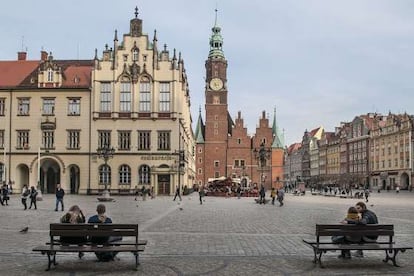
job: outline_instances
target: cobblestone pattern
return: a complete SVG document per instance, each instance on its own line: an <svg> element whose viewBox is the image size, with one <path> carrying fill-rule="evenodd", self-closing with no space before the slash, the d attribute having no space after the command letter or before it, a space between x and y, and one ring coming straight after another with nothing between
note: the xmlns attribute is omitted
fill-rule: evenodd
<svg viewBox="0 0 414 276"><path fill-rule="evenodd" d="M314 266L311 261L313 256L312 250L301 241L303 237L313 237L316 223L336 223L344 217L349 206L353 205L359 200L307 195L298 197L287 195L284 207L255 204L252 198L221 198L207 197L201 206L195 194L183 198L181 202L173 202L171 197L159 197L152 199L134 201L134 197L115 197L117 202L107 203L107 211L115 223L139 223L140 238L149 240L146 250L141 256L141 264L138 273L132 270L134 263L132 253L120 253L120 260L109 263L97 263L93 254L87 254L81 261L73 254L59 254L57 259L60 263L53 274L77 275L115 274L120 275L254 275L327 275L413 275L414 265L410 263L414 256L412 250L398 256L398 261L404 267L398 268L382 262L384 252L367 252L365 258L346 261L336 259L337 253L328 253L324 258L327 268L322 270ZM43 244L48 241L48 227L51 222L57 222L64 213L54 211L54 196L48 195L44 196L44 201L38 202L38 210L23 210L19 196L13 194L9 206L0 206L0 272L8 271L7 275L43 275L47 264L47 257L31 251L33 247ZM382 193L371 196L368 206L377 213L380 223L394 223L397 241L414 245L414 194L406 193ZM66 196L65 201L65 209L77 203L83 210L87 217L93 215L97 204L96 198L88 196ZM30 227L26 235L18 231L26 226Z"/></svg>

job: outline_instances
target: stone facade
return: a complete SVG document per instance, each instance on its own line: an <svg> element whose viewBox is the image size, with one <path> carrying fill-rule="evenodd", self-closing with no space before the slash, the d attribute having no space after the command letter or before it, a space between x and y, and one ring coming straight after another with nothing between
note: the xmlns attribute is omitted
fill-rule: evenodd
<svg viewBox="0 0 414 276"><path fill-rule="evenodd" d="M122 41L118 43L118 35L116 30L112 48L106 46L100 58L96 50L94 60L76 61L60 61L42 51L41 61L26 61L26 54L19 53L19 61L0 61L0 73L16 69L9 79L0 78L0 124L4 126L0 131L4 153L4 160L0 165L1 179L12 184L18 190L25 184L35 186L40 175L39 188L44 192L53 193L58 182L69 193L98 193L107 186L113 193L131 193L137 187L153 188L156 194L172 195L178 185L192 187L195 179L194 140L190 110L190 98L187 78L181 54L174 49L171 54L165 45L162 50L158 49L156 31L151 41L147 34L143 33L142 22L136 9L135 17L130 22L130 31L122 36ZM114 154L106 162L98 154L98 150L105 147L114 148Z"/></svg>

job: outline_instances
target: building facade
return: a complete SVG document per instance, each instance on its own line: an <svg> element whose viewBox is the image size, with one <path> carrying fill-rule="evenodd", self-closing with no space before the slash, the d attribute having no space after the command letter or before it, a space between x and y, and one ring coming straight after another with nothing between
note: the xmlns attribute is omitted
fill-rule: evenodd
<svg viewBox="0 0 414 276"><path fill-rule="evenodd" d="M280 134L269 125L269 119L264 112L259 120L259 124L253 137L248 135L240 111L234 121L228 113L229 94L227 83L227 68L228 64L223 51L223 41L221 30L216 21L210 39L210 51L205 64L206 74L205 97L205 123L200 112L195 133L196 141L196 181L198 185L204 185L213 179L221 177L229 177L234 179L245 178L251 183L264 184L267 189L284 180L281 170L283 160L283 144L274 142L277 136L278 141L282 141ZM276 148L282 148L277 152ZM277 157L272 155L281 155Z"/></svg>
<svg viewBox="0 0 414 276"><path fill-rule="evenodd" d="M193 187L195 177L194 146L189 89L183 59L175 50L170 54L166 46L158 50L156 31L151 41L142 30L142 22L136 9L134 18L130 21L129 32L123 35L120 43L116 30L111 49L107 44L100 58L96 50L94 60L76 61L66 61L56 60L42 51L41 61L27 61L25 53L19 53L18 61L0 61L0 73L6 73L15 68L11 74L0 79L0 104L4 114L0 118L4 127L0 132L3 140L4 160L0 166L3 179L19 190L24 185L38 185L43 192L54 193L56 184L61 184L65 190L74 193L98 193L107 187L114 193L130 193L137 187L153 188L156 194L172 195L177 187ZM114 149L113 153L106 161L97 154L102 148Z"/></svg>

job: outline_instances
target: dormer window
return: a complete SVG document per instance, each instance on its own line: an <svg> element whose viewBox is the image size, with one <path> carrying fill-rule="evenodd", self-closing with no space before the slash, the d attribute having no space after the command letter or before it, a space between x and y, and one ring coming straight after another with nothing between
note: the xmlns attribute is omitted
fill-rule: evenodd
<svg viewBox="0 0 414 276"><path fill-rule="evenodd" d="M53 82L53 76L54 72L53 72L52 68L48 68L47 71L47 81L49 82Z"/></svg>

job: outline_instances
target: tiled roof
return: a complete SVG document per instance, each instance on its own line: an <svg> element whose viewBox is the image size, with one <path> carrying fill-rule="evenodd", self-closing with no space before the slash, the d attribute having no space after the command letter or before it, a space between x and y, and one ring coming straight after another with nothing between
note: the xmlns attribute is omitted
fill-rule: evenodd
<svg viewBox="0 0 414 276"><path fill-rule="evenodd" d="M0 61L0 88L12 88L17 86L29 75L33 72L37 71L38 66L40 61Z"/></svg>
<svg viewBox="0 0 414 276"><path fill-rule="evenodd" d="M0 61L0 88L6 89L9 88L25 88L30 87L37 88L38 84L37 81L39 66L44 61L23 61L19 60L17 61ZM55 60L54 63L62 69L62 74L63 80L60 88L89 88L91 85L91 72L93 69L93 60Z"/></svg>

